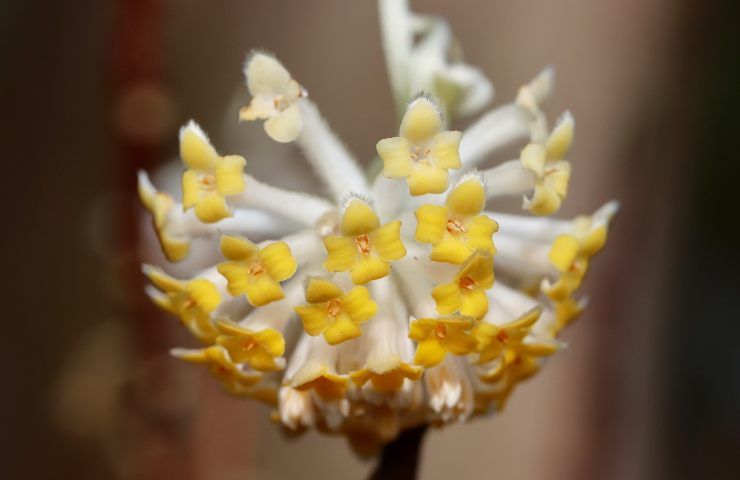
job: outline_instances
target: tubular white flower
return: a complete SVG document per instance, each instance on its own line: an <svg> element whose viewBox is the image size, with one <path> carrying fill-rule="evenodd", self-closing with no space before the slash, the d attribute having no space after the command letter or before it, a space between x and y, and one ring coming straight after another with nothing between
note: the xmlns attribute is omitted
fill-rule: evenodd
<svg viewBox="0 0 740 480"><path fill-rule="evenodd" d="M178 317L203 348L173 350L175 357L206 367L230 393L270 404L283 427L298 433L310 428L346 435L355 449L369 455L404 429L426 424L442 425L503 409L516 385L540 371L549 356L562 349L558 334L583 312L587 302L578 294L593 256L603 248L617 203L609 202L592 215L569 220L525 217L486 210L486 203L507 195L523 195L525 208L540 216L555 212L565 197L571 164L564 158L571 144L574 120L566 113L550 133L540 105L552 91L552 70L547 69L520 90L515 101L486 114L464 133L448 129L449 113L463 114L478 109L493 92L480 70L448 58L452 37L445 20L413 14L404 0L380 0L383 40L394 95L405 109L398 135L376 143L385 175L368 181L352 155L330 129L304 90L272 55L258 52L250 56L245 70L252 101L240 114L242 120L265 120L267 135L280 142L297 140L331 199L278 188L253 178L243 156L220 155L194 121L181 129L180 150L185 166L182 201L155 189L144 172L139 173L139 197L151 215L162 248L170 261L182 260L191 250L221 253L222 262L178 280L153 266L142 268L151 283L146 292L157 306ZM482 163L496 148L521 140L526 144L520 158L480 172L469 167ZM409 91L421 87L439 97Z"/></svg>

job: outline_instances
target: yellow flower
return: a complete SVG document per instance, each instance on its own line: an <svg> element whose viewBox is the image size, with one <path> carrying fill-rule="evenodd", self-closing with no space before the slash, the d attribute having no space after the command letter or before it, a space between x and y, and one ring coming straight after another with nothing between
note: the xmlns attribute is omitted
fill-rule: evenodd
<svg viewBox="0 0 740 480"><path fill-rule="evenodd" d="M549 215L558 210L567 193L571 169L570 163L563 158L568 154L572 143L574 124L572 116L567 112L560 120L547 139L544 144L538 143L530 143L522 150L520 159L522 167L535 174L535 186L532 198L524 200L524 208L537 215Z"/></svg>
<svg viewBox="0 0 740 480"><path fill-rule="evenodd" d="M182 174L183 208L187 210L194 207L196 216L205 223L211 223L216 222L231 215L224 196L241 194L245 187L245 181L242 172L246 164L245 158L238 156L219 156L202 130L195 122L192 121L180 130L180 155L187 168Z"/></svg>
<svg viewBox="0 0 740 480"><path fill-rule="evenodd" d="M542 288L543 292L555 301L563 301L570 297L574 291L578 289L588 270L590 259L604 247L607 239L607 224L598 220L594 221L588 217L580 217L575 220L572 233L556 237L548 255L550 261L560 274L559 278L553 285L545 278Z"/></svg>
<svg viewBox="0 0 740 480"><path fill-rule="evenodd" d="M146 264L142 270L157 289L148 291L150 296L157 306L168 312L178 316L191 333L205 343L213 343L218 333L212 321L212 314L221 302L221 297L215 285L208 280L198 278L188 281L178 280L166 274L160 269Z"/></svg>
<svg viewBox="0 0 740 480"><path fill-rule="evenodd" d="M440 363L448 352L457 355L464 355L474 352L476 345L476 340L469 334L473 322L471 318L456 315L451 317L435 318L422 318L413 320L410 325L409 332L409 337L418 343L414 360L415 364L428 368Z"/></svg>
<svg viewBox="0 0 740 480"><path fill-rule="evenodd" d="M190 243L188 238L173 232L170 220L170 216L173 212L175 202L172 196L164 192L157 191L150 181L146 173L140 171L138 177L138 194L142 203L152 216L153 224L162 249L167 259L172 262L176 262L182 260L188 255Z"/></svg>
<svg viewBox="0 0 740 480"><path fill-rule="evenodd" d="M367 289L362 286L356 286L345 294L339 286L326 279L314 277L308 279L305 290L305 297L310 304L294 307L301 319L305 330L309 335L316 336L322 334L331 346L362 335L359 325L374 317L377 312L378 306L371 298Z"/></svg>
<svg viewBox="0 0 740 480"><path fill-rule="evenodd" d="M217 321L216 325L220 334L216 342L227 350L231 359L236 363L248 364L257 371L275 371L284 369L284 361L279 363L275 361L276 357L281 357L285 350L285 341L282 334L274 329L268 328L256 331L241 327L233 323L224 321Z"/></svg>
<svg viewBox="0 0 740 480"><path fill-rule="evenodd" d="M458 311L463 315L478 319L483 317L488 312L488 299L485 291L492 287L494 282L493 257L487 252L477 251L464 263L451 282L436 286L432 291L432 296L435 300L438 313L448 315Z"/></svg>
<svg viewBox="0 0 740 480"><path fill-rule="evenodd" d="M458 131L442 131L443 122L439 107L428 96L421 96L411 101L401 123L400 136L381 140L377 144L376 149L383 163L383 174L389 178L407 178L410 194L415 196L431 193L437 194L444 192L448 187L449 169L458 169L462 166L459 154L459 146L462 134Z"/></svg>
<svg viewBox="0 0 740 480"><path fill-rule="evenodd" d="M367 367L351 373L350 378L359 388L369 381L375 389L381 392L390 392L399 390L403 385L405 379L416 381L421 378L423 371L421 367L402 362L399 357L391 359L384 359L388 366L382 369Z"/></svg>
<svg viewBox="0 0 740 480"><path fill-rule="evenodd" d="M271 55L260 52L255 52L248 58L245 68L248 90L253 97L249 105L241 109L239 113L239 119L243 121L251 121L259 119L265 119L264 128L267 134L274 140L282 143L291 142L299 136L303 126L303 122L297 101L307 94L298 82L291 78L290 74L278 60Z"/></svg>
<svg viewBox="0 0 740 480"><path fill-rule="evenodd" d="M430 258L435 261L461 264L477 249L493 255L495 251L492 236L498 229L497 223L487 216L480 214L485 205L485 189L480 178L476 176L471 176L459 183L448 195L444 206L425 204L414 212L418 222L414 238L419 242L433 244Z"/></svg>
<svg viewBox="0 0 740 480"><path fill-rule="evenodd" d="M503 356L509 350L513 351L522 356L540 357L550 355L558 350L557 344L550 342L525 342L525 338L530 334L532 328L540 317L543 310L539 307L535 307L524 314L515 321L501 325L495 325L486 321L482 321L473 328L472 334L478 343L479 358L477 363L483 365L499 360L503 360ZM499 378L505 362L503 361L495 369L484 376L485 379L490 380Z"/></svg>
<svg viewBox="0 0 740 480"><path fill-rule="evenodd" d="M262 306L281 299L285 296L279 283L292 277L297 268L297 263L288 245L284 242L274 242L262 248L242 237L223 234L221 238L220 248L223 255L228 261L218 264L217 269L228 281L228 292L233 296L245 295L250 304L254 306Z"/></svg>
<svg viewBox="0 0 740 480"><path fill-rule="evenodd" d="M175 349L171 352L175 357L188 362L203 364L207 365L211 374L221 381L226 390L230 393L237 395L244 395L248 393L250 388L259 382L262 378L262 374L256 372L252 373L245 372L230 357L228 353L222 346L216 345L201 349Z"/></svg>
<svg viewBox="0 0 740 480"><path fill-rule="evenodd" d="M400 238L401 221L397 220L387 223L381 227L379 218L373 209L364 201L354 197L348 204L342 216L340 228L342 236L326 236L323 241L328 254L324 267L330 272L338 272L349 271L353 282L358 285L387 276L390 271L390 261L397 260L406 256L406 250Z"/></svg>

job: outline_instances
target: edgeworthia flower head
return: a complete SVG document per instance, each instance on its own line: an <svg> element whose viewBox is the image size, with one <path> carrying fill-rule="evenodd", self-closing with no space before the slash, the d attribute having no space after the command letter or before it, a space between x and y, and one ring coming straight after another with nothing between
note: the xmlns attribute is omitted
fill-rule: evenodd
<svg viewBox="0 0 740 480"><path fill-rule="evenodd" d="M523 86L514 100L484 114L463 133L449 128L454 116L483 109L492 90L476 68L448 58L452 33L444 20L413 14L405 1L380 0L382 29L393 89L402 106L398 136L378 141L377 176L368 176L333 132L303 89L274 56L261 52L251 53L244 68L252 102L239 112L241 120L265 120L265 132L277 142L296 141L328 191L328 198L273 187L251 176L243 156L218 154L201 128L191 121L180 132L180 153L185 166L182 200L157 190L143 171L139 176L139 196L150 215L166 259L179 262L198 249L223 260L178 279L149 264L142 269L151 283L146 292L160 308L178 317L202 347L172 350L177 358L207 367L229 392L270 404L284 429L297 432L312 428L346 435L357 450L368 454L397 436L401 430L426 423L442 425L501 410L518 384L541 370L546 360L562 348L559 333L584 311L587 302L578 294L593 256L605 246L610 221L619 207L611 201L593 214L570 221L548 218L565 201L571 165L566 158L573 142L573 116L564 114L550 133L541 105L552 92L553 72L547 68ZM514 215L486 209L506 194L524 198L524 209L539 217ZM482 165L498 148L518 143L521 156L486 169Z"/></svg>

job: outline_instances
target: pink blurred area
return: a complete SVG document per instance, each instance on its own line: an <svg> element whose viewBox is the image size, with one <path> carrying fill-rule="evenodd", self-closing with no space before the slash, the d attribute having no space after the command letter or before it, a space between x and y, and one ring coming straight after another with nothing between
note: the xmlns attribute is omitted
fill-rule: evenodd
<svg viewBox="0 0 740 480"><path fill-rule="evenodd" d="M177 321L157 313L144 296L139 262L164 260L140 233L142 211L134 195L137 168L155 170L177 155L177 128L194 117L223 151L244 154L254 175L287 187L313 185L294 146L270 143L258 124L236 124L236 111L248 99L240 68L247 52L256 47L272 50L305 86L339 136L358 157L371 160L377 140L391 135L398 127L383 61L375 2L307 1L82 0L75 2L8 2L0 10L5 115L2 129L9 139L6 229L9 233L11 309L6 314L6 394L3 399L3 453L9 456L13 478L208 479L365 478L374 464L355 457L344 440L311 433L286 439L271 421L269 409L225 395L205 372L169 358L168 348L189 344ZM509 101L520 86L546 65L556 66L556 93L545 109L552 120L568 108L577 119L571 191L560 217L589 213L612 198L623 205L604 252L595 261L585 289L591 300L586 315L564 336L570 347L551 361L541 374L517 389L503 414L429 432L424 446L420 479L587 479L732 478L732 451L738 446L736 432L682 429L673 390L666 380L679 339L672 325L680 260L687 255L698 157L692 154L701 141L698 112L708 100L695 86L712 84L696 73L700 65L724 66L706 61L715 28L697 26L696 19L721 23L721 13L685 0L445 1L411 1L414 10L446 16L464 49L467 62L480 67L495 84L497 105ZM695 458L681 458L691 445L700 446Z"/></svg>

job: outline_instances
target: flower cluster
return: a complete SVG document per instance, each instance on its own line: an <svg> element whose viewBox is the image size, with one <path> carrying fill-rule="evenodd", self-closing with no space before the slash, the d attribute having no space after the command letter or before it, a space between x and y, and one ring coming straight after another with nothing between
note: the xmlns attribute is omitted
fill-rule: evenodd
<svg viewBox="0 0 740 480"><path fill-rule="evenodd" d="M331 194L331 199L269 186L249 175L244 157L219 154L197 123L189 122L180 131L180 155L184 165L181 202L154 187L144 172L139 175L139 192L168 261L184 260L195 238L218 239L209 246L223 261L186 279L176 279L153 265L142 268L151 283L147 291L157 306L177 316L202 346L172 351L184 361L205 365L230 393L260 400L275 408L275 418L289 431L312 429L345 434L359 451L368 452L396 437L402 429L425 423L440 425L503 409L515 386L541 369L546 359L562 347L558 334L582 312L586 304L577 294L592 258L605 244L609 222L618 207L612 201L591 215L569 221L546 217L557 211L567 194L571 165L566 159L573 139L574 117L565 112L550 132L541 105L551 92L553 73L547 69L521 88L515 100L484 114L464 132L449 129L449 119L481 110L493 94L491 85L475 67L446 60L453 39L444 20L413 14L404 1L380 0L384 46L397 102L403 106L398 135L377 141L379 176L367 175L330 129L303 87L272 54L253 51L245 65L246 83L253 100L238 113L242 121L264 120L265 132L277 142L297 142ZM486 203L511 194L523 198L523 208L535 216L522 216L486 210ZM497 148L517 142L522 143L521 156L491 168L477 169ZM255 243L252 239L265 236L277 239Z"/></svg>

